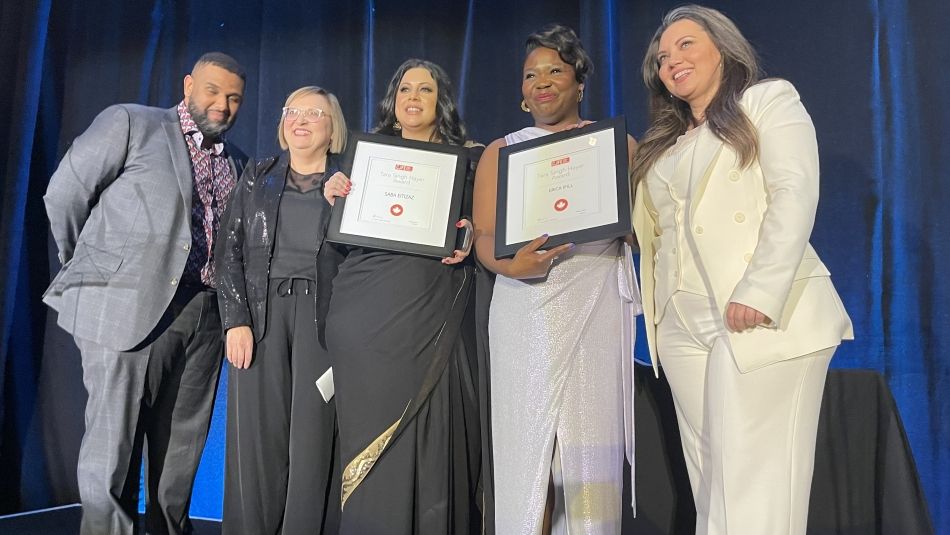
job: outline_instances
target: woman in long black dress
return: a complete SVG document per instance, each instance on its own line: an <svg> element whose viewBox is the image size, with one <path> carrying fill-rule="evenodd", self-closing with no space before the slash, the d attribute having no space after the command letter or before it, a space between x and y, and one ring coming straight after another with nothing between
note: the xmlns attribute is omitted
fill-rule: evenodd
<svg viewBox="0 0 950 535"><path fill-rule="evenodd" d="M477 529L480 515L475 507L474 489L478 472L478 421L473 370L474 342L469 303L475 269L466 251L456 251L452 258L438 259L359 248L350 251L335 280L327 321L327 344L333 364L339 422L340 451L343 466L341 534L468 533ZM398 68L380 105L377 132L409 139L471 146L465 206L471 207L470 190L474 167L482 148L467 140L445 71L431 62L411 58ZM347 194L351 183L341 177L332 179L324 190L328 200Z"/></svg>

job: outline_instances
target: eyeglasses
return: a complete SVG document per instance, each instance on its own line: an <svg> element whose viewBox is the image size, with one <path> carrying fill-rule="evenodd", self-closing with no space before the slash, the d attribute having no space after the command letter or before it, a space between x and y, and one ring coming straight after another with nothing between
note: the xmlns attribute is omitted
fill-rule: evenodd
<svg viewBox="0 0 950 535"><path fill-rule="evenodd" d="M297 120L298 118L304 123L319 121L325 114L324 110L317 108L311 108L303 109L291 107L282 107L282 114L283 120L290 122Z"/></svg>

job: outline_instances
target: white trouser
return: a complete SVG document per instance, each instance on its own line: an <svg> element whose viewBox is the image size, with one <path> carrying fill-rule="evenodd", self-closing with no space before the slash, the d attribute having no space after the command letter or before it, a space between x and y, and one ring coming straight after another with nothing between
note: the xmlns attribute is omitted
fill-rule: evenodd
<svg viewBox="0 0 950 535"><path fill-rule="evenodd" d="M836 346L740 374L732 355L723 320L710 298L678 291L668 303L668 308L657 328L657 348L660 361L671 386L684 452L697 512L696 535L805 535L819 412L827 369Z"/></svg>

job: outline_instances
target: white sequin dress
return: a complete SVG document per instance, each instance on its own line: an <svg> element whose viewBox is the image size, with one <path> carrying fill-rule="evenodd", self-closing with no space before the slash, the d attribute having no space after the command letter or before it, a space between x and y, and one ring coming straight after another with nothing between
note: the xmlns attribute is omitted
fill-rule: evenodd
<svg viewBox="0 0 950 535"><path fill-rule="evenodd" d="M546 278L523 281L497 276L494 288L489 322L496 534L539 534L549 481L553 478L555 489L554 534L620 534L624 453L632 459L633 442L632 399L634 315L639 313L639 294L633 274L629 248L617 239L577 245L570 253L559 257ZM543 129L532 127L505 136L508 145L547 134Z"/></svg>

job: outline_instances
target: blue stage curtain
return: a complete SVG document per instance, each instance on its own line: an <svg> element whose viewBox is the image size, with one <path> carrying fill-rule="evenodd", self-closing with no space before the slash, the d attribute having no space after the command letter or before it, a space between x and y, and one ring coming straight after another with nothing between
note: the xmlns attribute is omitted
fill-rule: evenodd
<svg viewBox="0 0 950 535"><path fill-rule="evenodd" d="M485 143L528 124L529 117L519 110L524 36L548 22L560 21L577 29L594 58L596 71L585 92L584 117L596 119L624 113L630 132L638 137L648 125L640 69L644 49L663 13L681 2L604 0L546 1L455 0L316 2L309 0L208 0L200 2L165 0L27 0L0 3L0 171L0 428L0 514L76 501L75 467L85 402L78 352L39 300L43 289L57 268L41 199L49 177L67 147L101 109L120 101L171 107L181 99L182 79L200 52L219 49L235 56L248 70L247 96L230 139L258 158L276 153L276 128L282 103L289 90L316 83L338 94L351 129L369 129L375 122L375 107L394 68L408 57L423 57L442 64L456 82L461 109L474 138ZM901 0L762 2L751 0L710 2L730 15L760 51L769 75L790 79L798 88L818 130L822 162L821 204L812 241L831 271L855 326L857 340L841 347L832 366L883 371L900 408L938 533L950 534L950 395L950 288L938 273L950 273L950 152L947 141L950 40L945 32L950 3ZM225 390L221 387L210 439L195 492L193 515L220 517Z"/></svg>

